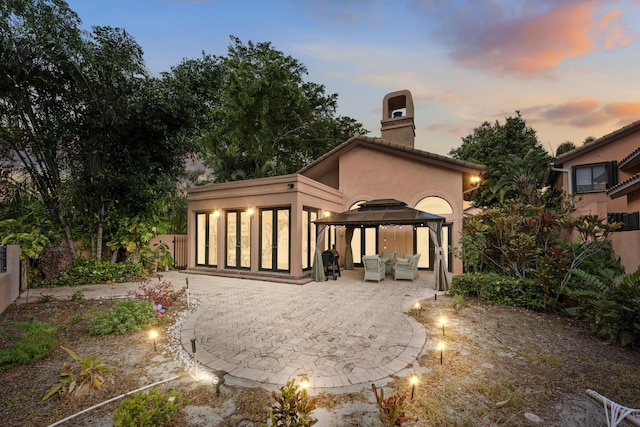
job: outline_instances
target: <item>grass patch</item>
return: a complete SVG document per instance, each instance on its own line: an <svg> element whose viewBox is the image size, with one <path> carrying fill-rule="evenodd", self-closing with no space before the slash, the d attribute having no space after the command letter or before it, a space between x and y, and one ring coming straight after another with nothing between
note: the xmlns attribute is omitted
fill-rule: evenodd
<svg viewBox="0 0 640 427"><path fill-rule="evenodd" d="M8 348L0 350L0 370L4 371L13 367L32 363L45 357L54 351L57 347L56 328L45 322L33 320L28 322L13 322L9 323L10 332L2 332L0 335L4 342L8 344Z"/></svg>

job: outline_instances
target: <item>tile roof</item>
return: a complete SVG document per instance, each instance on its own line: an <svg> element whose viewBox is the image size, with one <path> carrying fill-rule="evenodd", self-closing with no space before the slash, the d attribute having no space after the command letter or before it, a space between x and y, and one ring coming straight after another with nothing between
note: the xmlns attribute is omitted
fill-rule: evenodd
<svg viewBox="0 0 640 427"><path fill-rule="evenodd" d="M333 149L298 171L298 173L304 173L327 159L352 148L359 144L364 146L368 145L376 148L383 149L400 154L405 154L424 161L432 162L443 163L457 169L465 170L469 172L474 171L484 173L486 168L485 165L464 161L441 155L432 153L406 146L386 141L381 138L371 137L360 135L355 136L337 146Z"/></svg>
<svg viewBox="0 0 640 427"><path fill-rule="evenodd" d="M636 174L624 181L610 188L606 192L607 196L613 199L619 197L626 195L633 192L640 191L640 173L636 173Z"/></svg>
<svg viewBox="0 0 640 427"><path fill-rule="evenodd" d="M558 156L554 160L555 165L562 165L564 162L579 156L616 140L632 133L640 131L640 120L638 120L590 142Z"/></svg>

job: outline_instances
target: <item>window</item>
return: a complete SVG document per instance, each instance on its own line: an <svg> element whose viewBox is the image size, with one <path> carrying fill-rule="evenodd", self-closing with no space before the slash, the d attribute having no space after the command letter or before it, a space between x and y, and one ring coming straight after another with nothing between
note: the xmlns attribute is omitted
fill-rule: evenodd
<svg viewBox="0 0 640 427"><path fill-rule="evenodd" d="M576 193L582 193L604 191L617 183L617 162L609 162L605 163L595 164L574 167L575 187L574 189Z"/></svg>

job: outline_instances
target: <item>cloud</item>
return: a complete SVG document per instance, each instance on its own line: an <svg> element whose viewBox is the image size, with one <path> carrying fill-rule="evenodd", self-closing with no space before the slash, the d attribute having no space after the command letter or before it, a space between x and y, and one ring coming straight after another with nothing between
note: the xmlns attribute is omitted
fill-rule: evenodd
<svg viewBox="0 0 640 427"><path fill-rule="evenodd" d="M597 101L593 99L579 99L560 104L539 106L535 106L527 109L525 113L533 116L530 121L534 123L543 123L553 125L569 126L576 128L591 128L609 124L617 126L622 126L636 120L640 115L640 102L636 102L618 101L601 104Z"/></svg>
<svg viewBox="0 0 640 427"><path fill-rule="evenodd" d="M622 9L609 9L608 2L568 0L562 1L513 1L487 0L470 7L464 2L450 2L446 10L433 2L417 2L416 8L439 17L440 24L436 33L442 43L448 46L452 58L460 65L470 68L488 69L500 74L515 74L527 76L548 72L556 68L562 61L600 50L613 49L629 45L636 39L624 22Z"/></svg>

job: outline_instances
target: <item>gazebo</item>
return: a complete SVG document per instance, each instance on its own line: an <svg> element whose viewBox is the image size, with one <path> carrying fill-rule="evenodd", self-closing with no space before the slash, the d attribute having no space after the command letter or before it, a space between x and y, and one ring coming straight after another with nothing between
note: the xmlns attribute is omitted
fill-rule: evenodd
<svg viewBox="0 0 640 427"><path fill-rule="evenodd" d="M371 226L400 225L429 226L431 238L436 245L436 256L434 269L435 277L435 289L441 291L448 290L448 281L441 243L441 230L445 218L408 207L406 203L393 199L379 199L361 203L357 209L346 211L333 216L319 219L313 222L318 226L318 237L312 271L314 281L324 281L325 277L320 248L320 244L328 225L345 226L346 231L345 236L346 241L345 258L345 269L353 269L353 257L351 243L355 227Z"/></svg>

